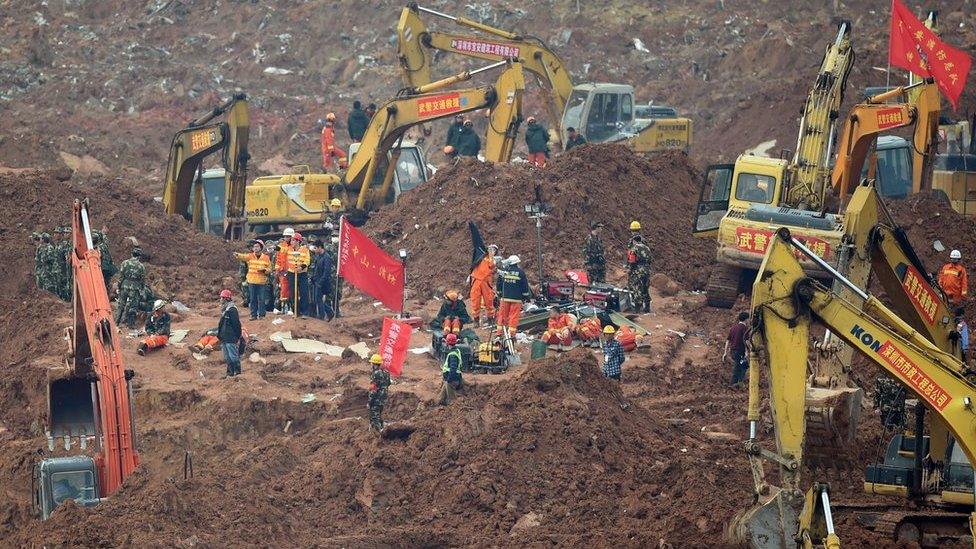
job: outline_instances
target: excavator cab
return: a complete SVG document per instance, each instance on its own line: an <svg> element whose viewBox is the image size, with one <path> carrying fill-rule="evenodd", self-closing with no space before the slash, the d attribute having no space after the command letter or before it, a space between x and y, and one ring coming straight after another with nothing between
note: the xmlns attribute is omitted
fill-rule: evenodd
<svg viewBox="0 0 976 549"><path fill-rule="evenodd" d="M196 217L197 227L201 231L219 236L224 236L224 225L226 198L226 170L222 168L204 170L193 182L191 188L191 195L194 204L192 210L188 208L185 217L192 219ZM199 211L199 215L193 216L192 211Z"/></svg>
<svg viewBox="0 0 976 549"><path fill-rule="evenodd" d="M879 194L886 198L904 198L913 193L913 166L911 144L903 138L897 136L883 135L877 138L875 149L875 167L874 176ZM862 178L869 177L869 163L865 163L862 172Z"/></svg>
<svg viewBox="0 0 976 549"><path fill-rule="evenodd" d="M588 142L596 143L610 141L626 127L631 125L634 119L634 94L632 85L598 83L596 84L584 84L575 86L566 104L561 126L564 130L570 127L576 128L584 135ZM562 135L562 139L565 143L569 135Z"/></svg>
<svg viewBox="0 0 976 549"><path fill-rule="evenodd" d="M88 507L99 503L105 499L99 497L98 477L94 460L87 456L71 456L45 459L34 466L32 478L32 501L35 514L43 520L47 520L58 505L70 499L74 500L76 504Z"/></svg>
<svg viewBox="0 0 976 549"><path fill-rule="evenodd" d="M701 237L712 237L716 234L720 222L728 209L733 177L734 164L718 164L708 166L701 186L699 199L693 224L693 235Z"/></svg>

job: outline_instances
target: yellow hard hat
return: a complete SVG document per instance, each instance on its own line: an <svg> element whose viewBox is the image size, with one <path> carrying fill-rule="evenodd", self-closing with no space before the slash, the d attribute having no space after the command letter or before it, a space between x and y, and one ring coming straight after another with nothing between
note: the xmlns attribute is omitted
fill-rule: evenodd
<svg viewBox="0 0 976 549"><path fill-rule="evenodd" d="M337 198L333 198L330 202L330 206L333 207L340 207L343 205L342 204L341 200Z"/></svg>
<svg viewBox="0 0 976 549"><path fill-rule="evenodd" d="M382 364L382 358L380 354L374 354L370 357L369 361L371 364L380 365Z"/></svg>
<svg viewBox="0 0 976 549"><path fill-rule="evenodd" d="M641 230L641 225L639 221L633 220L630 224L630 230L634 231L639 230Z"/></svg>
<svg viewBox="0 0 976 549"><path fill-rule="evenodd" d="M336 114L331 112L326 115L326 120L329 121L335 121L336 119Z"/></svg>
<svg viewBox="0 0 976 549"><path fill-rule="evenodd" d="M606 334L614 334L616 330L615 329L612 325L607 325L607 326L603 328L603 333Z"/></svg>
<svg viewBox="0 0 976 549"><path fill-rule="evenodd" d="M458 299L460 294L457 290L450 290L445 293L445 297L449 300L454 301Z"/></svg>

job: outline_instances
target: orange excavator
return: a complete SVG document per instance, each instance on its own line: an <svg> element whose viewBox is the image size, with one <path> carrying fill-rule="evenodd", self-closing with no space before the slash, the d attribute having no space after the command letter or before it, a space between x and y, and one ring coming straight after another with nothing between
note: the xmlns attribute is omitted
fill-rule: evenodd
<svg viewBox="0 0 976 549"><path fill-rule="evenodd" d="M101 269L100 251L93 245L88 203L76 200L73 208L71 266L74 277L73 303L74 325L66 329L68 353L63 367L49 370L49 388L48 445L51 452L62 444L66 455L44 459L35 465L33 476L33 501L36 512L44 519L48 518L57 505L68 499L85 506L95 505L115 492L138 465L132 404L132 371L124 368L115 324Z"/></svg>

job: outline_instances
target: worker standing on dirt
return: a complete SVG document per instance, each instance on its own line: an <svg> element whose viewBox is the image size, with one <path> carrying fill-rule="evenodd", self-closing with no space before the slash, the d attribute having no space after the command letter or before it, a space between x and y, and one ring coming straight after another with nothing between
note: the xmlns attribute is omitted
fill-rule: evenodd
<svg viewBox="0 0 976 549"><path fill-rule="evenodd" d="M952 335L956 341L960 350L963 364L968 367L969 331L968 323L965 318L965 307L959 307L955 309L954 316L955 329Z"/></svg>
<svg viewBox="0 0 976 549"><path fill-rule="evenodd" d="M365 112L368 118L371 119L373 118L377 111L377 105L374 103L369 103L365 110Z"/></svg>
<svg viewBox="0 0 976 549"><path fill-rule="evenodd" d="M602 232L603 224L598 222L592 222L590 226L590 231L587 237L583 253L584 264L590 284L599 283L604 283L606 266L604 245L601 238L600 233Z"/></svg>
<svg viewBox="0 0 976 549"><path fill-rule="evenodd" d="M472 320L463 301L460 296L458 290L450 290L444 294L444 300L437 315L431 322L431 327L435 329L441 329L445 334L452 333L459 334L465 324L470 324Z"/></svg>
<svg viewBox="0 0 976 549"><path fill-rule="evenodd" d="M514 338L517 331L522 309L523 302L532 299L532 293L524 271L519 267L520 259L517 255L513 255L505 260L503 269L499 270L496 289L500 299L500 306L496 320L498 336L502 334L504 328L509 336Z"/></svg>
<svg viewBox="0 0 976 549"><path fill-rule="evenodd" d="M471 287L470 298L473 318L477 320L480 326L485 326L486 320L493 321L495 314L495 293L493 284L496 274L496 265L495 256L497 252L498 246L493 244L487 246L483 257L474 267L470 276Z"/></svg>
<svg viewBox="0 0 976 549"><path fill-rule="evenodd" d="M61 239L55 246L55 258L57 266L57 294L63 301L71 301L73 294L73 270L69 258L73 245L72 241L70 237L71 229L64 227L57 227L55 233L61 235Z"/></svg>
<svg viewBox="0 0 976 549"><path fill-rule="evenodd" d="M135 318L146 287L146 266L141 262L142 250L138 246L131 251L132 256L120 265L120 278L117 305L118 309L116 319L117 324L125 323L129 329L134 329Z"/></svg>
<svg viewBox="0 0 976 549"><path fill-rule="evenodd" d="M350 137L353 143L359 143L363 138L370 121L370 116L363 111L361 103L358 99L353 102L353 107L348 116L347 121L347 126Z"/></svg>
<svg viewBox="0 0 976 549"><path fill-rule="evenodd" d="M346 157L345 153L337 144L335 136L334 127L336 118L335 114L330 112L326 116L321 135L321 142L322 162L323 170L328 171L333 168L333 158L337 159L339 168L345 167Z"/></svg>
<svg viewBox="0 0 976 549"><path fill-rule="evenodd" d="M441 369L443 381L442 387L439 398L440 405L445 406L450 404L456 397L458 391L462 389L463 385L462 371L463 357L460 350L456 346L458 341L458 337L455 333L450 333L445 336L446 351L446 355Z"/></svg>
<svg viewBox="0 0 976 549"><path fill-rule="evenodd" d="M747 321L750 315L748 311L743 311L738 314L737 322L730 329L725 345L722 357L723 364L731 351L732 369L732 377L731 386L736 387L745 380L746 375L748 368L748 348L749 328Z"/></svg>
<svg viewBox="0 0 976 549"><path fill-rule="evenodd" d="M37 233L36 239L37 243L37 247L35 255L35 278L39 289L53 293L57 296L58 272L57 254L55 248L51 243L51 237L49 233Z"/></svg>
<svg viewBox="0 0 976 549"><path fill-rule="evenodd" d="M271 269L271 259L264 251L264 241L254 239L251 243L251 252L246 254L242 253L235 253L235 257L246 266L246 279L251 320L265 317L267 297L265 293Z"/></svg>
<svg viewBox="0 0 976 549"><path fill-rule="evenodd" d="M102 272L107 294L111 294L111 279L118 272L113 262L111 253L109 249L107 239L105 235L106 229L103 227L101 231L92 231L92 240L95 247L100 253L100 265Z"/></svg>
<svg viewBox="0 0 976 549"><path fill-rule="evenodd" d="M137 351L139 355L143 356L154 349L161 348L167 344L171 333L171 318L168 312L164 311L165 301L161 300L156 300L153 306L153 310L151 314L147 319L145 325L145 332L147 336L139 346Z"/></svg>
<svg viewBox="0 0 976 549"><path fill-rule="evenodd" d="M616 330L611 324L603 328L602 347L604 358L602 369L602 373L606 378L615 380L619 382L621 378L622 365L625 359L625 353L622 345L615 337Z"/></svg>
<svg viewBox="0 0 976 549"><path fill-rule="evenodd" d="M642 312L649 313L651 300L649 291L650 277L650 250L644 242L639 233L632 238L627 254L628 278L628 288L632 295L636 312Z"/></svg>
<svg viewBox="0 0 976 549"><path fill-rule="evenodd" d="M630 242L633 242L634 236L639 236L642 229L640 222L634 219L629 225L630 237Z"/></svg>
<svg viewBox="0 0 976 549"><path fill-rule="evenodd" d="M279 285L278 305L275 309L275 312L280 312L287 315L291 309L291 297L292 281L289 277L289 254L291 253L293 244L292 239L295 233L293 228L289 227L283 230L283 237L278 243L274 261L275 267L275 274Z"/></svg>
<svg viewBox="0 0 976 549"><path fill-rule="evenodd" d="M577 132L575 128L571 127L567 128L568 137L565 148L565 151L568 151L575 147L582 145L586 143L586 139L582 135Z"/></svg>
<svg viewBox="0 0 976 549"><path fill-rule="evenodd" d="M462 132L464 123L464 115L462 114L455 115L452 123L448 129L445 141L445 148L450 147L453 149L456 145L457 136Z"/></svg>
<svg viewBox="0 0 976 549"><path fill-rule="evenodd" d="M296 316L304 316L309 314L308 310L309 292L308 269L311 263L311 258L309 248L303 244L303 236L297 232L292 237L293 249L289 252L288 263L288 272L297 292L297 304L295 312ZM295 301L295 294L291 297Z"/></svg>
<svg viewBox="0 0 976 549"><path fill-rule="evenodd" d="M966 267L961 264L961 252L957 249L950 251L950 262L943 265L938 274L937 282L945 294L950 305L957 305L968 299L968 273Z"/></svg>
<svg viewBox="0 0 976 549"><path fill-rule="evenodd" d="M233 377L241 373L240 345L242 338L242 328L237 308L233 301L233 295L230 290L224 289L219 294L222 311L217 330L217 336L221 346L227 367L226 377Z"/></svg>
<svg viewBox="0 0 976 549"><path fill-rule="evenodd" d="M525 139L528 149L528 162L539 167L545 167L549 152L549 139L548 130L538 123L533 115L527 119L527 126L525 135Z"/></svg>
<svg viewBox="0 0 976 549"><path fill-rule="evenodd" d="M321 240L316 240L312 247L314 259L311 271L311 299L310 309L312 316L321 319L333 320L333 314L331 303L333 266L332 259L328 253L324 244Z"/></svg>
<svg viewBox="0 0 976 549"><path fill-rule="evenodd" d="M465 119L461 129L456 138L454 149L457 156L464 157L477 157L480 150L481 144L480 137L473 131L473 122L469 119Z"/></svg>
<svg viewBox="0 0 976 549"><path fill-rule="evenodd" d="M388 388L391 383L391 378L389 372L382 367L382 357L378 354L373 354L369 359L372 369L370 379L370 385L368 397L369 421L371 428L378 432L382 431L384 424L382 417L383 410L388 396Z"/></svg>

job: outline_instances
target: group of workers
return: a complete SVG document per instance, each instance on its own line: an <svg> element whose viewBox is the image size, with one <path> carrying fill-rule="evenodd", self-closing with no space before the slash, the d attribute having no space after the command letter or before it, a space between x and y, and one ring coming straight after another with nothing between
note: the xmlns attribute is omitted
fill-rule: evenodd
<svg viewBox="0 0 976 549"><path fill-rule="evenodd" d="M448 129L443 152L450 158L465 157L477 157L481 147L481 140L473 128L473 121L462 114L457 114ZM528 152L528 162L538 167L545 167L551 152L549 131L533 116L529 116L526 121L525 140ZM567 128L568 138L565 148L566 151L586 143L586 139L573 128Z"/></svg>

